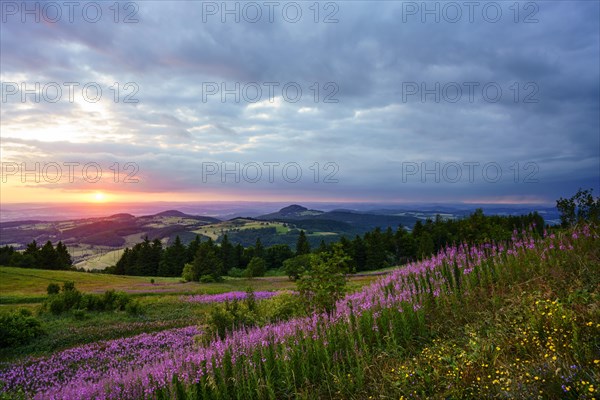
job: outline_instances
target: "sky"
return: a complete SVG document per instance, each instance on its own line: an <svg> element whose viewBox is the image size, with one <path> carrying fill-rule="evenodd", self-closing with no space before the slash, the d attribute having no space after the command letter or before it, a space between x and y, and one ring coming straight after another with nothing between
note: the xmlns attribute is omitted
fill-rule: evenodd
<svg viewBox="0 0 600 400"><path fill-rule="evenodd" d="M74 2L1 2L0 75L2 83L0 125L2 173L0 203L45 202L253 201L547 203L574 194L579 187L600 191L600 9L598 1L458 2L347 1L331 2L204 2L200 1Z"/></svg>

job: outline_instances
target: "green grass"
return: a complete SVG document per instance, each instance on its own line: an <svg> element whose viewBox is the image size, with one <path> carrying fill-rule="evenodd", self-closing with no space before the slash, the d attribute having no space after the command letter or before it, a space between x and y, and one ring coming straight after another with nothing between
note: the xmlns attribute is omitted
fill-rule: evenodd
<svg viewBox="0 0 600 400"><path fill-rule="evenodd" d="M30 269L0 266L0 304L12 304L41 302L45 297L48 284L73 281L78 289L83 292L101 293L107 290L125 291L138 295L154 295L163 293L172 294L204 293L214 294L232 291L242 291L251 286L255 291L263 290L275 290L294 289L296 285L278 271L273 272L274 276L261 277L252 279L225 277L223 282L215 283L182 282L180 278L124 276L118 275L80 272L76 271L57 271L37 269ZM352 287L357 288L377 278L376 276L350 276L350 283ZM155 283L151 285L151 278Z"/></svg>
<svg viewBox="0 0 600 400"><path fill-rule="evenodd" d="M120 290L149 290L153 287L169 288L186 290L178 278L154 278L157 285L151 286L149 277L136 277L89 273L73 271L59 271L10 267L0 267L0 296L9 298L16 296L26 297L44 295L49 283L61 283L67 281L74 281L78 289L85 292L100 292L111 289Z"/></svg>
<svg viewBox="0 0 600 400"><path fill-rule="evenodd" d="M284 234L290 231L290 228L279 222L267 222L248 220L238 220L234 221L226 221L216 224L205 225L193 231L194 233L201 234L210 238L216 240L222 235L233 231L237 229L242 230L254 229L275 228L277 234Z"/></svg>
<svg viewBox="0 0 600 400"><path fill-rule="evenodd" d="M195 282L181 283L180 278L140 277L70 271L57 271L8 267L0 267L0 312L7 312L22 308L26 308L37 314L42 321L46 334L28 345L17 348L0 350L0 361L14 360L26 356L47 354L66 348L86 343L172 328L204 323L206 316L212 305L192 304L180 300L180 295L201 293L215 294L233 291L245 291L249 286L256 291L295 290L295 283L281 275L249 279L225 277L223 282L215 283L201 283ZM47 286L51 283L61 284L66 281L74 281L77 289L83 292L103 293L108 290L127 291L143 305L144 313L140 316L131 316L124 312L87 312L82 320L71 313L56 316L42 311L42 303L47 297ZM350 290L357 290L376 279L376 276L350 277L348 286ZM154 279L155 283L151 284L150 279Z"/></svg>
<svg viewBox="0 0 600 400"><path fill-rule="evenodd" d="M504 256L486 261L469 274L455 273L447 263L438 270L449 280L439 297L431 296L425 278L402 279L402 291L411 289L412 300L401 305L402 309L378 307L332 324L321 323L313 334L299 334L281 342L259 346L249 354L238 355L233 362L226 348L222 366L205 371L198 383L183 385L174 380L172 385L158 390L157 398L204 398L395 399L528 398L539 399L594 399L600 389L600 248L597 237L573 242L574 250L543 253L538 249L521 250L515 256ZM569 240L570 232L565 232L554 244L557 250L562 240ZM421 308L413 309L414 301L420 301Z"/></svg>
<svg viewBox="0 0 600 400"><path fill-rule="evenodd" d="M83 268L87 270L103 270L111 266L116 264L123 254L125 249L121 248L116 250L109 251L103 254L91 257L81 262L76 265L77 268Z"/></svg>

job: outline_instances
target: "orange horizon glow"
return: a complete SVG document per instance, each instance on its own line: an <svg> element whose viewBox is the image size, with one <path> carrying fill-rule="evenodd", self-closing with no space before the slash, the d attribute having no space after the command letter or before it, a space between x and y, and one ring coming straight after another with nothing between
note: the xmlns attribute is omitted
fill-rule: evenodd
<svg viewBox="0 0 600 400"><path fill-rule="evenodd" d="M149 192L117 190L113 187L104 185L86 190L70 190L54 187L39 187L9 183L0 183L0 204L6 205L11 204L36 203L47 204L88 204L102 207L117 203L156 203L163 202L176 203L205 202L259 202L300 203L304 202L357 203L385 203L392 204L439 203L440 199L390 197L380 197L373 195L359 195L355 197L337 196L330 194L321 195L310 193L305 194L275 193L265 193L246 191L219 191ZM442 201L446 203L483 204L550 204L554 203L537 196L524 196L509 195L505 196L473 198L469 199L452 198L448 197Z"/></svg>

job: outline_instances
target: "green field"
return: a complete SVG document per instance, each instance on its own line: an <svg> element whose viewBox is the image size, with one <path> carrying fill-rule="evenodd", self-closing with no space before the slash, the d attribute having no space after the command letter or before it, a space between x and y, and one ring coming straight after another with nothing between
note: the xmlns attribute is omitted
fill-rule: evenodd
<svg viewBox="0 0 600 400"><path fill-rule="evenodd" d="M296 285L285 276L277 276L248 279L226 277L223 282L215 283L183 282L178 278L121 276L117 275L70 271L57 271L8 267L0 267L0 313L26 308L37 314L45 326L47 334L27 345L12 349L4 349L0 351L0 361L14 360L24 356L48 354L66 348L95 341L111 339L143 333L204 323L208 311L213 306L204 304L191 304L180 300L180 295L203 294L215 294L236 291L244 291L249 287L257 291L294 290ZM123 291L129 293L142 304L144 311L141 316L133 316L123 312L88 312L83 318L69 313L57 316L41 311L47 295L47 288L50 283L61 284L67 281L74 281L77 289L86 293L103 293L108 290ZM348 290L356 290L378 277L373 274L349 277Z"/></svg>
<svg viewBox="0 0 600 400"><path fill-rule="evenodd" d="M221 223L202 226L201 228L194 231L194 233L200 234L209 237L213 240L217 240L222 235L235 230L261 229L266 228L275 228L278 235L287 233L290 229L286 224L279 222L269 222L239 219L238 219L231 221L225 221Z"/></svg>

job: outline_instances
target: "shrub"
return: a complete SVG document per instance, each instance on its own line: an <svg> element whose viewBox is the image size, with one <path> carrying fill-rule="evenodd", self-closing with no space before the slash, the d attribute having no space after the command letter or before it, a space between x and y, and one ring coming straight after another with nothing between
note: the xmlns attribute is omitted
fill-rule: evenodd
<svg viewBox="0 0 600 400"><path fill-rule="evenodd" d="M182 278L187 282L193 281L197 280L196 274L192 263L186 263L184 267L182 275Z"/></svg>
<svg viewBox="0 0 600 400"><path fill-rule="evenodd" d="M56 315L60 314L66 310L64 298L60 295L56 295L50 297L45 304L45 306L49 309L51 313Z"/></svg>
<svg viewBox="0 0 600 400"><path fill-rule="evenodd" d="M298 297L289 293L282 293L270 299L261 301L259 308L261 313L268 322L284 321L294 317L299 316L303 313L304 309L302 304Z"/></svg>
<svg viewBox="0 0 600 400"><path fill-rule="evenodd" d="M83 294L77 290L72 283L65 283L61 292L57 294L50 295L44 304L44 308L48 309L52 313L56 315L72 310L89 311L127 311L127 307L132 301L130 297L127 293L110 290L101 295L91 294ZM138 314L141 312L141 304L131 306L131 313Z"/></svg>
<svg viewBox="0 0 600 400"><path fill-rule="evenodd" d="M84 310L80 309L77 309L72 311L72 316L76 319L78 320L82 320L86 318L86 314Z"/></svg>
<svg viewBox="0 0 600 400"><path fill-rule="evenodd" d="M242 302L235 300L216 306L210 311L207 322L208 326L206 333L203 338L206 343L216 336L223 339L227 333L242 327L248 327L257 325L261 322L261 318L256 307L256 300L251 290L249 290L250 295Z"/></svg>
<svg viewBox="0 0 600 400"><path fill-rule="evenodd" d="M200 282L203 283L212 283L216 282L216 281L213 275L202 275L200 278Z"/></svg>
<svg viewBox="0 0 600 400"><path fill-rule="evenodd" d="M143 307L139 301L135 300L130 300L125 307L125 310L128 314L136 316L142 314L143 312Z"/></svg>
<svg viewBox="0 0 600 400"><path fill-rule="evenodd" d="M263 276L266 270L266 263L264 259L260 257L253 257L249 263L245 271L245 276L250 278Z"/></svg>
<svg viewBox="0 0 600 400"><path fill-rule="evenodd" d="M68 290L64 291L59 295L63 298L65 310L69 310L74 308L78 308L78 306L82 297L82 295L78 290L74 289L72 290Z"/></svg>
<svg viewBox="0 0 600 400"><path fill-rule="evenodd" d="M235 267L234 267L229 270L228 275L231 277L239 278L243 278L245 270Z"/></svg>
<svg viewBox="0 0 600 400"><path fill-rule="evenodd" d="M80 300L79 306L81 309L85 309L91 311L103 311L103 304L101 299L98 295L90 294L83 294Z"/></svg>
<svg viewBox="0 0 600 400"><path fill-rule="evenodd" d="M44 333L41 323L38 319L34 317L30 311L22 308L21 310L7 314L0 315L0 348L16 346L29 343L30 341Z"/></svg>
<svg viewBox="0 0 600 400"><path fill-rule="evenodd" d="M312 265L310 270L303 272L297 282L297 288L305 304L307 311L323 311L330 313L334 310L337 300L341 299L345 293L346 279L345 275L349 259L339 245L335 245L332 253L321 253L314 256Z"/></svg>
<svg viewBox="0 0 600 400"><path fill-rule="evenodd" d="M301 274L310 269L311 264L314 256L311 254L303 254L290 259L284 261L283 268L291 280L295 281L299 278Z"/></svg>
<svg viewBox="0 0 600 400"><path fill-rule="evenodd" d="M60 291L60 286L56 283L50 283L47 288L47 294L49 295L58 294Z"/></svg>
<svg viewBox="0 0 600 400"><path fill-rule="evenodd" d="M224 306L215 306L210 312L208 318L208 328L206 331L206 341L210 341L213 337L217 336L223 340L227 333L235 327L235 318L233 313L229 309ZM235 301L236 306L237 308L237 301ZM224 303L227 305L230 303Z"/></svg>

